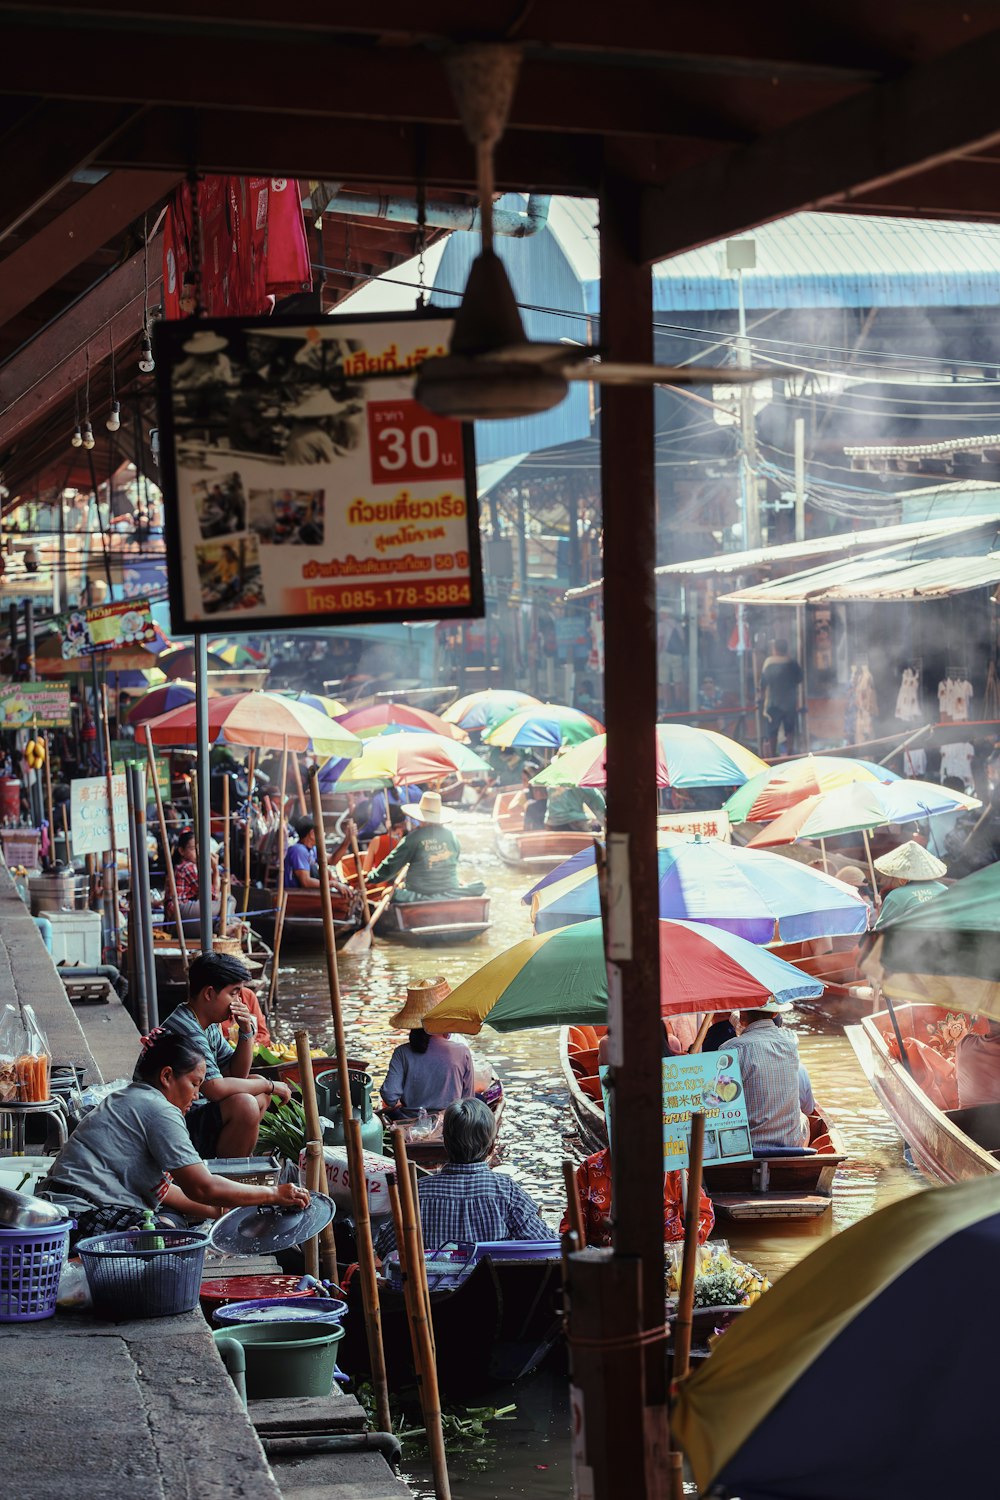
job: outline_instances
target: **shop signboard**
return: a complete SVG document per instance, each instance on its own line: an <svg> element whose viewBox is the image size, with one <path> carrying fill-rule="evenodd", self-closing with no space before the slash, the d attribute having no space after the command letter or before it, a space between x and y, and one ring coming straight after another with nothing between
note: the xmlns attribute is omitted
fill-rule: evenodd
<svg viewBox="0 0 1000 1500"><path fill-rule="evenodd" d="M133 740L111 740L112 765L115 772L124 774L126 766L130 764L138 765L146 775L148 784L148 756L144 747ZM161 796L169 800L171 783L170 761L168 757L156 755L155 759L157 780L160 788Z"/></svg>
<svg viewBox="0 0 1000 1500"><path fill-rule="evenodd" d="M0 684L0 729L68 727L72 723L70 689L69 682L29 682Z"/></svg>
<svg viewBox="0 0 1000 1500"><path fill-rule="evenodd" d="M151 616L149 600L140 598L88 609L74 610L60 619L60 627L63 659L71 659L97 651L127 646L148 646L156 641L156 630Z"/></svg>
<svg viewBox="0 0 1000 1500"><path fill-rule="evenodd" d="M657 817L657 835L676 835L721 841L731 842L731 827L728 815L723 809L706 811L676 812L659 813Z"/></svg>
<svg viewBox="0 0 1000 1500"><path fill-rule="evenodd" d="M107 779L103 777L74 779L70 784L72 842L74 854L101 853L111 848L111 843ZM129 833L125 774L116 774L111 777L114 808L115 843L119 851L129 849Z"/></svg>
<svg viewBox="0 0 1000 1500"><path fill-rule="evenodd" d="M437 313L373 318L336 316L308 323L300 316L160 322L155 331L161 461L166 507L171 616L179 634L330 624L480 617L484 613L472 427L430 412L413 399L413 370L427 357L446 353L452 320Z"/></svg>
<svg viewBox="0 0 1000 1500"><path fill-rule="evenodd" d="M716 1052L671 1055L662 1059L664 1172L688 1166L692 1115L700 1111L705 1117L704 1160L706 1164L752 1160L752 1155L745 1093L737 1053L723 1049Z"/></svg>

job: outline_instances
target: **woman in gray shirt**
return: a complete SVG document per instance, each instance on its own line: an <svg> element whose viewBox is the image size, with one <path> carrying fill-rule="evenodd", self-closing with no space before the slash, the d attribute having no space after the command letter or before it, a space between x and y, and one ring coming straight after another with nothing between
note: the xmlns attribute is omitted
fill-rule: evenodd
<svg viewBox="0 0 1000 1500"><path fill-rule="evenodd" d="M77 1221L70 1244L88 1236L139 1227L148 1209L174 1224L187 1218L210 1219L237 1206L277 1204L296 1208L309 1202L308 1192L290 1183L275 1187L243 1186L211 1174L192 1144L183 1118L198 1095L206 1067L204 1055L189 1037L162 1030L145 1039L135 1081L107 1097L84 1119L56 1157L37 1194L66 1209Z"/></svg>
<svg viewBox="0 0 1000 1500"><path fill-rule="evenodd" d="M409 1031L409 1041L394 1050L380 1093L389 1114L397 1118L415 1115L420 1108L430 1111L444 1110L455 1101L475 1097L475 1069L472 1054L468 1046L451 1038L450 1034L430 1035L420 1026Z"/></svg>

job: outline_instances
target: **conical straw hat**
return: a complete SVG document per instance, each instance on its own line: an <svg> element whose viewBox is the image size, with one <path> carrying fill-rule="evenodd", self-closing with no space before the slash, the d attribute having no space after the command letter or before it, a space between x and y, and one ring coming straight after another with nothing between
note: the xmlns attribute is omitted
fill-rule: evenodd
<svg viewBox="0 0 1000 1500"><path fill-rule="evenodd" d="M418 1027L425 1016L450 994L451 986L442 975L408 985L405 1005L390 1019L390 1026L398 1030L408 1030Z"/></svg>
<svg viewBox="0 0 1000 1500"><path fill-rule="evenodd" d="M913 839L886 853L874 862L875 869L886 876L907 881L915 881L936 879L945 874L948 866Z"/></svg>

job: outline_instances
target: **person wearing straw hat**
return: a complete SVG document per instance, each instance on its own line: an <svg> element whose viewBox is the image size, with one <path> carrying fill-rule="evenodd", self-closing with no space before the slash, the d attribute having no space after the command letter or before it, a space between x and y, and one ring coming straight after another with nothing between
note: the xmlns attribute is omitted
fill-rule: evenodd
<svg viewBox="0 0 1000 1500"><path fill-rule="evenodd" d="M368 878L369 887L392 879L407 866L406 885L397 889L394 899L400 902L427 899L482 895L485 888L480 881L464 887L458 880L458 864L461 853L459 841L451 829L443 825L442 800L439 792L425 791L418 804L404 807L406 818L415 824L371 873Z"/></svg>
<svg viewBox="0 0 1000 1500"><path fill-rule="evenodd" d="M286 462L294 464L313 464L330 462L355 446L357 418L362 409L357 401L339 401L326 389L316 389L304 397L286 412L289 423L289 432L283 457Z"/></svg>
<svg viewBox="0 0 1000 1500"><path fill-rule="evenodd" d="M172 382L175 389L190 389L218 384L231 385L235 381L230 359L225 352L229 345L229 340L210 330L199 330L184 343L183 348L188 357L177 366L173 373Z"/></svg>
<svg viewBox="0 0 1000 1500"><path fill-rule="evenodd" d="M453 1040L450 1033L431 1035L422 1028L422 1019L450 993L450 986L442 976L408 985L405 1003L389 1021L393 1029L409 1031L408 1041L394 1050L380 1092L388 1113L394 1119L414 1117L420 1110L440 1111L456 1100L471 1098L475 1096L475 1067L471 1051L464 1042Z"/></svg>
<svg viewBox="0 0 1000 1500"><path fill-rule="evenodd" d="M912 838L874 861L874 869L886 879L883 889L883 901L875 927L878 931L905 913L948 889L939 878L946 873L947 865Z"/></svg>

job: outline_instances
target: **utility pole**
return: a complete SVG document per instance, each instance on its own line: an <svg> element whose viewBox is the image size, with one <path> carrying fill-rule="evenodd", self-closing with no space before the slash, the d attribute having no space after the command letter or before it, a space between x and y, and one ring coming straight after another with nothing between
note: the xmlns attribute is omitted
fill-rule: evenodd
<svg viewBox="0 0 1000 1500"><path fill-rule="evenodd" d="M756 550L761 544L760 509L757 482L757 451L753 389L747 382L739 390L741 439L740 458L740 497L743 549ZM727 269L737 275L738 322L737 363L742 369L751 367L751 349L747 331L743 278L744 270L754 268L756 264L756 242L750 239L728 241L725 250ZM753 677L752 662L747 661L745 606L740 603L737 607L737 646L740 674L740 702L745 705L748 701L748 690L752 686L756 697L756 682L748 680ZM760 724L758 715L757 732L760 741Z"/></svg>
<svg viewBox="0 0 1000 1500"><path fill-rule="evenodd" d="M795 541L800 542L805 541L805 418L795 418L794 427ZM796 638L797 658L802 669L803 677L801 687L801 720L804 749L808 751L811 745L808 717L808 688L806 624L806 612L804 604L796 607Z"/></svg>

